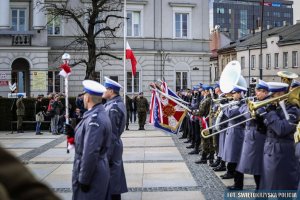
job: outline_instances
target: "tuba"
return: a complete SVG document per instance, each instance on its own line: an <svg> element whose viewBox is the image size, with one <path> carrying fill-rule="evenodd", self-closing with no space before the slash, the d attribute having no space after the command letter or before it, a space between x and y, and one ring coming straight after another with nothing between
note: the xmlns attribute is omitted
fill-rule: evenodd
<svg viewBox="0 0 300 200"><path fill-rule="evenodd" d="M232 61L228 63L224 69L220 77L220 81L219 82L221 91L225 93L228 93L232 91L235 85L241 86L245 88L249 87L248 86L247 83L245 79L241 74L241 66L239 62L237 61Z"/></svg>
<svg viewBox="0 0 300 200"><path fill-rule="evenodd" d="M285 71L281 71L277 72L277 74L280 78L281 76L281 82L286 83L290 86L293 80L294 79L298 78L298 75L296 73Z"/></svg>

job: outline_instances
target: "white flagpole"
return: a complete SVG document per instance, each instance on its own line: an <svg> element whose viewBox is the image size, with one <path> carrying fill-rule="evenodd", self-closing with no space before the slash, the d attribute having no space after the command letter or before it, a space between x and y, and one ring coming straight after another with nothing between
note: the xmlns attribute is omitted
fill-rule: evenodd
<svg viewBox="0 0 300 200"><path fill-rule="evenodd" d="M126 8L127 10L126 4L126 0L124 0L124 8L123 6L124 12L124 26L123 30L124 38L124 48L123 57L124 73L124 103L126 106L126 98L127 88L126 71L126 44L127 40L126 42L127 28L127 13Z"/></svg>

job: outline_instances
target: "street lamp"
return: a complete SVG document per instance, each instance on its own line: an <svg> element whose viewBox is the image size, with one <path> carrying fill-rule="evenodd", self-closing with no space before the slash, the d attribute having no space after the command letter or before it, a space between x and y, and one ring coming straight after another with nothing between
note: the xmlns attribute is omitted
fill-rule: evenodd
<svg viewBox="0 0 300 200"><path fill-rule="evenodd" d="M263 24L264 18L264 0L262 0L262 2L261 7L262 5L261 12L261 25L260 40L260 59L259 57L260 62L259 71L260 79L262 79L263 75L263 57L262 53L263 37L263 28L264 22Z"/></svg>

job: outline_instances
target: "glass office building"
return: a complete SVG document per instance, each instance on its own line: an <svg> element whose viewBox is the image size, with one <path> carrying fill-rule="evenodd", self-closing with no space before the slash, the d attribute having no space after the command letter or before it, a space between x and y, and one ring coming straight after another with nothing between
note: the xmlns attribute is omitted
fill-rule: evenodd
<svg viewBox="0 0 300 200"><path fill-rule="evenodd" d="M210 6L212 10L213 26L219 25L222 32L227 32L231 39L235 40L244 36L256 30L260 27L261 21L261 13L262 5L261 0L211 0ZM293 24L293 1L273 0L265 0L264 7L264 29L274 27L278 27Z"/></svg>

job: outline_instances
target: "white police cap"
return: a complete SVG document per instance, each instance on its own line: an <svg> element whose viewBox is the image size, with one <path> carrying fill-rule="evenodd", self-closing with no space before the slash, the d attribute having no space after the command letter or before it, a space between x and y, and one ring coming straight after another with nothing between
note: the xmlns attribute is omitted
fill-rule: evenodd
<svg viewBox="0 0 300 200"><path fill-rule="evenodd" d="M82 82L84 89L82 89L86 92L84 93L92 94L90 95L102 96L103 94L106 90L106 89L103 85L98 82L91 80L85 80Z"/></svg>
<svg viewBox="0 0 300 200"><path fill-rule="evenodd" d="M288 84L280 82L269 82L267 83L269 88L269 92L278 92L287 91L289 86Z"/></svg>
<svg viewBox="0 0 300 200"><path fill-rule="evenodd" d="M260 79L259 80L259 81L257 85L256 84L256 89L263 89L267 91L269 91L269 89L268 84L264 81Z"/></svg>
<svg viewBox="0 0 300 200"><path fill-rule="evenodd" d="M237 85L234 85L234 87L232 91L233 92L247 92L247 88Z"/></svg>
<svg viewBox="0 0 300 200"><path fill-rule="evenodd" d="M120 90L122 87L119 83L107 77L103 77L105 78L105 81L104 86L107 88L113 89L115 91L120 91Z"/></svg>

